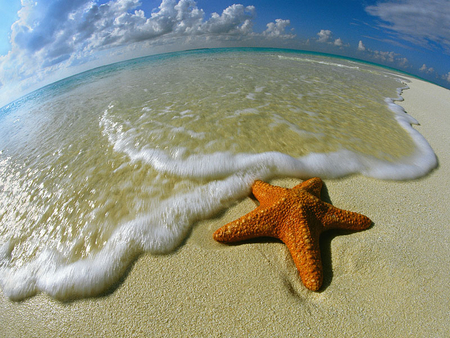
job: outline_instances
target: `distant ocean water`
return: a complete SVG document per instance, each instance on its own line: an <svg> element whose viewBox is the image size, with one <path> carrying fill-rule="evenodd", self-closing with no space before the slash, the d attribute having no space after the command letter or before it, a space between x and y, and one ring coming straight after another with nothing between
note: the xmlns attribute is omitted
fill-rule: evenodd
<svg viewBox="0 0 450 338"><path fill-rule="evenodd" d="M165 54L132 60L95 69L50 85L0 109L0 284L5 295L13 299L21 299L41 291L61 299L96 295L118 280L135 257L142 252L167 253L179 246L195 221L208 218L249 193L254 179L266 180L274 177L333 178L357 173L381 179L412 179L424 175L436 166L436 157L427 142L411 125L418 122L394 102L407 85L401 74L373 65L325 55L270 49L211 49Z"/></svg>

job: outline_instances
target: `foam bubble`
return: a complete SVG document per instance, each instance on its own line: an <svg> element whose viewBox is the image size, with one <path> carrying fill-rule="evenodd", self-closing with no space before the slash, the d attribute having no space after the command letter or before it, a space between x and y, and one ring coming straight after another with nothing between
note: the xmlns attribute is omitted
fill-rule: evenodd
<svg viewBox="0 0 450 338"><path fill-rule="evenodd" d="M116 140L115 148L127 153L133 161L144 161L159 171L173 174L183 177L195 177L210 178L210 182L184 194L174 196L164 201L156 208L118 227L105 246L97 254L76 262L67 264L63 258L55 252L46 251L35 260L28 264L19 268L8 267L9 254L13 248L12 243L6 243L0 247L1 274L0 283L6 296L16 300L25 298L42 291L58 299L78 298L96 295L104 291L120 278L131 261L141 252L162 253L169 252L179 245L195 222L210 217L234 201L247 195L255 179L267 179L274 176L285 176L307 178L312 176L331 177L338 177L358 172L371 177L386 179L402 179L419 177L429 171L435 164L435 156L428 144L419 133L412 129L407 118L400 114L400 107L393 105L399 115L398 119L401 124L408 127L418 146L416 154L400 163L390 163L366 156L362 156L346 150L325 154L310 154L301 158L295 158L281 153L271 152L260 154L244 154L216 153L211 155L191 156L182 160L173 159L162 151L152 150L133 151L128 147L123 145L123 140Z"/></svg>
<svg viewBox="0 0 450 338"><path fill-rule="evenodd" d="M154 253L165 253L174 249L185 237L191 226L195 221L212 216L231 202L248 194L251 185L255 178L267 175L267 170L249 174L239 173L221 181L213 181L185 194L176 196L164 201L155 209L121 225L114 233L100 252L87 258L67 264L62 256L55 252L46 251L33 261L19 268L8 267L8 253L12 251L12 246L9 242L0 247L0 268L1 276L0 281L4 294L11 299L18 300L31 296L39 292L44 292L55 298L62 299L85 297L96 295L104 291L118 279L136 256L144 251Z"/></svg>
<svg viewBox="0 0 450 338"><path fill-rule="evenodd" d="M190 125L170 125L175 120L187 120L198 112L182 105L165 103L161 107L144 105L140 110L142 114L135 123L114 122L115 104L110 104L100 119L100 127L103 134L102 142L109 143L115 154L119 153L127 161L119 165L112 173L124 171L131 164L147 164L160 176L171 176L196 182L192 187L179 193L167 196L130 219L122 221L98 251L78 260L55 250L45 250L39 253L36 258L21 265L15 265L11 256L16 244L12 239L0 245L0 284L5 295L16 300L25 298L42 291L57 299L66 299L93 296L105 291L118 280L132 261L142 252L168 253L181 244L195 222L212 216L232 203L249 194L252 183L257 179L265 180L275 177L293 177L305 179L315 176L334 178L357 173L376 178L401 180L417 178L427 173L437 165L437 159L429 144L411 125L419 123L394 102L401 100L402 87L397 92L399 97L386 99L386 103L400 125L407 131L414 141L415 149L413 153L392 163L366 154L358 153L345 149L323 153L311 152L304 156L295 157L276 151L268 151L257 153L234 153L230 151L218 151L208 154L202 152L194 154L182 143L169 147L160 147L140 144L138 128L154 116L168 116L172 119L150 120L154 129L145 131L156 137L161 133L158 127L164 127L170 136L182 134L192 139L206 140L208 145L222 140L210 139ZM270 116L275 126L283 125L306 140L324 136L320 133L308 132L272 110ZM252 101L263 92L268 95L270 90L277 94L269 84L256 86L252 83L250 87L240 88L227 94L239 95ZM241 107L237 105L230 109L230 116L242 119L263 114L263 109L259 106ZM318 64L337 67L341 70L360 72L359 67L324 61L313 61ZM305 117L318 118L319 113L311 110L302 110ZM297 100L307 100L306 90L295 95ZM317 96L326 94L326 86L312 93ZM318 80L311 77L302 83L306 85ZM295 58L296 61L313 62L309 59ZM121 107L117 107L119 118ZM346 97L338 97L344 101Z"/></svg>
<svg viewBox="0 0 450 338"><path fill-rule="evenodd" d="M289 60L301 62L315 63L325 65L338 67L343 68L351 69L360 70L360 66L350 66L338 63L333 62L323 61L306 58L294 57L289 57L280 55L277 57L281 60Z"/></svg>
<svg viewBox="0 0 450 338"><path fill-rule="evenodd" d="M386 161L367 155L355 153L345 149L329 153L311 153L298 159L279 152L269 152L257 154L233 154L229 152L218 152L211 154L201 154L191 155L181 159L176 159L159 149L146 148L138 150L133 145L133 138L123 133L113 133L110 128L108 136L116 151L124 152L133 161L142 161L150 165L159 172L168 173L179 177L209 179L220 179L241 171L252 172L254 167L263 167L268 169L271 176L287 176L305 178L313 176L320 176L324 178L331 178L360 173L366 176L383 179L403 180L417 178L424 175L437 165L437 159L431 147L422 135L410 125L419 123L404 111L402 107L394 103L393 99L386 99L388 106L396 115L396 120L412 137L416 145L415 153L394 163ZM293 129L297 132L304 134L304 131ZM288 127L294 128L293 124Z"/></svg>

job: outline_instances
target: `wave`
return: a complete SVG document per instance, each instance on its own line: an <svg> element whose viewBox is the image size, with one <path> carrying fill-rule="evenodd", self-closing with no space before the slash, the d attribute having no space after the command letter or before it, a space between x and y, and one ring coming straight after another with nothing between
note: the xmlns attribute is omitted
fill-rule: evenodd
<svg viewBox="0 0 450 338"><path fill-rule="evenodd" d="M156 148L136 146L136 134L133 128L126 131L112 119L108 109L101 115L99 123L103 134L114 151L125 155L131 163L145 163L159 173L197 181L195 188L169 197L136 217L119 225L103 247L95 254L74 262L55 250L46 250L32 261L21 266L15 266L10 262L15 243L12 239L0 245L0 284L6 296L14 300L20 300L40 292L44 292L55 298L64 300L98 295L119 280L133 260L141 253L167 253L179 246L186 237L195 222L212 217L217 213L250 193L251 186L256 179L267 180L276 177L294 177L304 179L316 176L324 178L335 178L353 174L388 180L405 180L421 177L437 166L437 158L425 138L412 125L418 124L396 101L402 100L401 92L409 87L398 88L398 97L384 100L397 121L410 135L416 146L413 154L392 162L344 149L326 153L311 153L297 158L280 152L245 153L217 152L209 154L189 154L180 147L172 152ZM360 67L307 59L302 61L356 69ZM204 134L191 132L190 137L202 139ZM180 114L187 117L191 110L185 110ZM190 132L179 128L172 132Z"/></svg>

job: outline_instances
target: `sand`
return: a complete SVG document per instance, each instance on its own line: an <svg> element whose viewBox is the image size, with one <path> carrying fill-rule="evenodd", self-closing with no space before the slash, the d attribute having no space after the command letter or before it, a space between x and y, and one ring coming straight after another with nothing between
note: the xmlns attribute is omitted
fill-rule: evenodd
<svg viewBox="0 0 450 338"><path fill-rule="evenodd" d="M438 157L440 166L427 176L419 180L400 182L379 180L358 176L325 181L330 199L336 207L363 213L374 221L373 227L365 231L346 235L326 234L321 240L325 279L321 292L310 292L302 285L295 267L286 248L281 242L264 240L230 246L214 243L212 233L222 225L253 209L256 204L249 198L241 201L213 219L196 224L186 242L174 253L160 256L141 255L119 285L104 296L62 303L43 294L18 302L13 302L0 294L0 337L138 337L142 336L161 337L187 336L192 337L264 337L304 337L450 337L450 224L448 220L450 215L450 137L447 129L450 125L450 90L412 78L411 89L403 92L404 102L400 104L422 124L415 128L428 140ZM290 187L302 181L295 179L283 179L270 182Z"/></svg>

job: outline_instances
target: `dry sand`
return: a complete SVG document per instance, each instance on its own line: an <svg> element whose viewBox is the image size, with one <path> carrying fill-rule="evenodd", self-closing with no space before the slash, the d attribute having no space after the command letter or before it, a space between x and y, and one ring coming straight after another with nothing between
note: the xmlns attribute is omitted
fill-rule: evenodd
<svg viewBox="0 0 450 338"><path fill-rule="evenodd" d="M315 293L305 289L285 246L278 241L260 241L231 246L214 243L212 233L222 225L253 209L256 205L249 197L212 220L196 224L185 244L172 254L159 256L143 255L138 259L120 285L110 293L101 297L62 303L41 294L16 304L0 294L0 337L131 337L135 336L168 337L180 336L213 337L221 336L272 337L450 337L450 331L450 208L450 132L450 91L413 78L410 90L404 91L402 107L422 124L415 127L429 142L439 158L440 167L422 179L403 182L382 181L360 176L325 181L330 199L335 206L365 214L373 220L374 226L367 231L345 235L324 235L321 242L325 279L321 292ZM271 182L292 187L301 180L288 179Z"/></svg>

